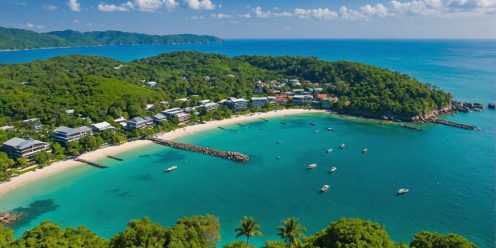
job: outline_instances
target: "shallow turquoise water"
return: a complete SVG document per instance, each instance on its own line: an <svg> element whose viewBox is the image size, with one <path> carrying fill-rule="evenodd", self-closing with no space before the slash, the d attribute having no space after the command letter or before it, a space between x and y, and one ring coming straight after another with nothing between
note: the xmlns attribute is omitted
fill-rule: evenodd
<svg viewBox="0 0 496 248"><path fill-rule="evenodd" d="M103 160L110 168L102 170L84 166L60 175L27 186L0 198L0 210L32 206L26 209L31 217L16 227L17 235L46 219L65 226L85 225L106 238L123 229L129 219L147 216L165 225L172 225L178 217L210 213L219 217L222 225L222 244L234 240L234 227L244 215L251 215L260 221L265 236L254 240L260 244L263 240L275 238L275 228L283 218L298 216L311 233L323 227L339 217L358 217L376 221L384 225L394 240L407 242L420 230L461 233L482 247L494 247L496 217L495 213L496 111L487 111L448 116L447 119L482 127L480 133L435 125L423 125L423 133L396 127L378 125L367 121L348 120L326 115L298 116L253 122L245 126L230 126L229 131L213 130L181 139L186 142L244 152L253 157L249 164L240 164L198 154L174 150L155 145L123 154L125 162ZM229 41L223 44L199 46L146 46L41 50L0 53L0 62L18 62L68 53L97 54L127 60L173 50L196 50L236 54L310 55L329 60L342 59L366 62L386 67L410 74L453 93L457 99L487 103L495 101L496 77L496 46L494 41L356 41L294 40L290 41ZM401 187L408 187L412 191L403 197L397 197L393 194ZM331 155L324 152L330 147L336 148L341 143L347 143L347 149L336 149ZM174 163L180 168L170 175L162 171ZM324 194L317 193L323 184L330 184L332 189ZM305 172L305 166L310 163L320 164L315 170ZM333 164L339 168L333 175L326 172ZM359 153L364 146L370 147L368 155ZM335 132L326 131L326 127L335 127ZM287 121L289 125L280 125L281 120Z"/></svg>

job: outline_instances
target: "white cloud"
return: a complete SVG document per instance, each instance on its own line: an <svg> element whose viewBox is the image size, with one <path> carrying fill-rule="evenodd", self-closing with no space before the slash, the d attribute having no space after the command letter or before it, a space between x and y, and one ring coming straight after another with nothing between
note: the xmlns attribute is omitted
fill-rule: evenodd
<svg viewBox="0 0 496 248"><path fill-rule="evenodd" d="M219 19L226 19L234 17L228 14L221 13L217 13L215 14L211 14L211 17Z"/></svg>
<svg viewBox="0 0 496 248"><path fill-rule="evenodd" d="M132 2L128 1L128 2L119 5L111 4L107 4L103 3L103 2L98 5L98 9L99 11L108 12L123 12L128 11L134 8L134 6Z"/></svg>
<svg viewBox="0 0 496 248"><path fill-rule="evenodd" d="M334 11L330 9L326 8L308 9L304 9L298 8L294 10L294 16L301 19L308 19L312 18L319 19L323 19L327 20L336 19L339 15Z"/></svg>
<svg viewBox="0 0 496 248"><path fill-rule="evenodd" d="M202 20L205 18L202 16L191 16L190 19L193 20Z"/></svg>
<svg viewBox="0 0 496 248"><path fill-rule="evenodd" d="M368 4L359 8L360 12L365 15L370 17L373 16L383 17L392 15L384 5L379 3L379 4L374 5L370 5Z"/></svg>
<svg viewBox="0 0 496 248"><path fill-rule="evenodd" d="M484 15L489 13L491 14L496 12L496 0L415 0L403 2L396 0L392 0L391 5L393 10L400 14L430 16L450 16L458 14Z"/></svg>
<svg viewBox="0 0 496 248"><path fill-rule="evenodd" d="M135 0L134 2L134 6L139 10L145 12L154 12L161 8L163 3L162 0Z"/></svg>
<svg viewBox="0 0 496 248"><path fill-rule="evenodd" d="M251 14L247 13L243 14L240 14L239 17L244 18L251 18L252 17Z"/></svg>
<svg viewBox="0 0 496 248"><path fill-rule="evenodd" d="M54 5L44 5L43 3L42 7L47 10L53 11L58 9L58 7Z"/></svg>
<svg viewBox="0 0 496 248"><path fill-rule="evenodd" d="M77 12L81 11L80 4L78 1L79 0L68 0L67 4L70 10L76 12Z"/></svg>
<svg viewBox="0 0 496 248"><path fill-rule="evenodd" d="M215 9L215 4L210 0L186 0L186 5L190 8L196 10L211 10Z"/></svg>
<svg viewBox="0 0 496 248"><path fill-rule="evenodd" d="M258 6L252 11L254 12L256 17L259 18L266 18L271 17L272 13L271 11L263 11L263 9L259 6Z"/></svg>
<svg viewBox="0 0 496 248"><path fill-rule="evenodd" d="M30 29L44 29L46 28L42 25L37 25L29 22L25 24L22 26Z"/></svg>
<svg viewBox="0 0 496 248"><path fill-rule="evenodd" d="M175 8L180 4L175 1L177 0L163 0L164 5L170 10L174 9Z"/></svg>

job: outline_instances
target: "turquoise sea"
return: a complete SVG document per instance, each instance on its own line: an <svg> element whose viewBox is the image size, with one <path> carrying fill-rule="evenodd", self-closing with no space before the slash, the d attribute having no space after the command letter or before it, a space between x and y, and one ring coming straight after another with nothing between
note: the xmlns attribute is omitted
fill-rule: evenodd
<svg viewBox="0 0 496 248"><path fill-rule="evenodd" d="M496 111L486 111L447 116L446 119L479 126L482 131L470 131L435 125L421 125L423 133L397 127L380 125L372 121L348 119L324 114L295 116L249 122L246 126L234 125L182 138L184 142L244 152L253 158L248 164L241 164L199 154L175 150L155 145L121 154L125 161L102 160L110 168L103 170L84 166L21 188L0 198L0 211L22 207L30 215L15 227L17 235L45 220L50 220L65 226L85 225L102 236L109 237L124 228L128 220L148 216L165 225L172 225L179 217L210 213L218 216L221 222L222 236L221 245L234 240L234 228L243 215L251 215L260 222L265 237L253 239L258 246L268 239L277 239L275 228L283 218L298 216L311 234L340 217L357 217L383 223L393 240L407 242L420 230L460 233L482 247L495 247L496 203ZM349 60L369 63L409 74L452 93L456 99L483 103L496 102L496 41L412 40L229 40L222 44L159 46L120 46L0 52L0 63L16 63L73 53L107 56L126 61L165 52L179 50L196 50L230 55L247 54L290 55L314 56L327 60ZM396 189L410 187L411 193L400 197L395 196ZM162 171L174 163L180 169L168 175ZM331 190L324 194L318 192L324 183L332 186ZM304 170L309 163L318 163L318 167L310 171ZM339 169L331 175L327 170L334 165ZM337 149L340 143L348 144L344 150ZM360 152L365 146L369 148L367 155ZM326 127L333 127L336 132L327 132ZM326 153L327 148L335 148L331 154ZM283 120L289 125L280 125Z"/></svg>

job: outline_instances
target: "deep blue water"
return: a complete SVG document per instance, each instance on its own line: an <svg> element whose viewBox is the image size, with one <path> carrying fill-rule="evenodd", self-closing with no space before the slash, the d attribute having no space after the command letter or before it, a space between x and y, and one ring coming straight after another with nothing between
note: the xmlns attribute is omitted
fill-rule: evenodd
<svg viewBox="0 0 496 248"><path fill-rule="evenodd" d="M211 157L154 146L123 154L126 162L102 161L111 167L105 170L83 167L27 186L0 198L0 210L29 206L30 218L16 227L18 234L44 220L50 219L65 226L86 225L99 234L108 237L123 228L129 219L149 216L165 225L170 225L181 216L211 213L219 217L222 225L222 244L234 240L233 229L243 215L251 215L260 221L265 236L254 240L257 245L266 239L275 239L275 228L283 218L297 216L311 233L342 216L369 219L384 224L393 240L407 242L420 230L460 233L482 247L494 247L495 240L496 170L496 111L487 110L480 112L458 114L445 117L450 120L480 126L483 130L476 132L435 125L422 125L423 132L375 124L368 121L348 120L324 115L298 116L282 118L290 124L282 127L277 120L253 122L245 126L231 126L230 131L214 130L181 139L186 142L245 152L253 158L247 166ZM331 40L231 40L221 44L157 46L128 46L52 49L10 52L0 52L0 63L17 63L67 54L103 55L125 61L171 51L188 50L221 53L232 56L244 54L291 55L314 56L327 60L352 60L381 66L409 74L452 93L457 99L483 103L496 102L496 41ZM347 148L326 155L325 150L341 143L347 143ZM412 192L402 197L395 197L394 192L401 187L409 187ZM178 164L180 169L173 174L163 174L162 170L172 164ZM326 183L331 185L332 190L323 195L316 192ZM319 163L318 168L312 171L304 171L305 166L313 162ZM326 170L335 164L339 170L331 176ZM365 145L371 150L365 155L359 152ZM333 133L324 130L329 125L337 130ZM315 127L308 122L318 123ZM278 146L276 140L283 140ZM281 160L274 159L280 154Z"/></svg>

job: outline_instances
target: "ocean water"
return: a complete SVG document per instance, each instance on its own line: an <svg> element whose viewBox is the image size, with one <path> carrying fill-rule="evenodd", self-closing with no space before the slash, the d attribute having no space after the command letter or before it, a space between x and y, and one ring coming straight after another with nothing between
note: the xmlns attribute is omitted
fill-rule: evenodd
<svg viewBox="0 0 496 248"><path fill-rule="evenodd" d="M260 222L265 237L254 239L255 244L260 245L267 239L276 239L276 228L282 219L297 216L308 229L308 235L340 217L358 217L382 223L395 241L407 242L420 230L460 233L482 247L495 247L496 163L496 111L486 111L447 116L446 119L479 126L482 131L470 131L436 125L419 125L424 131L418 132L398 127L380 125L372 121L349 119L323 114L294 116L230 126L225 130L217 129L182 138L184 142L249 153L252 159L249 163L241 164L199 154L175 150L156 145L121 154L125 161L102 160L111 167L103 170L85 166L23 187L0 198L0 210L20 208L29 213L28 218L14 226L17 235L45 220L51 220L65 226L85 225L102 236L109 237L124 228L128 220L147 216L165 225L172 225L179 217L210 213L218 216L221 222L222 244L233 241L235 225L245 215L251 215ZM409 74L452 93L459 100L487 103L496 101L496 41L308 40L231 40L221 44L164 46L123 46L0 52L0 63L15 63L74 53L108 56L125 61L174 50L196 50L230 55L255 54L315 56L328 60L342 59L369 63ZM410 187L411 193L400 197L395 195L397 188ZM172 165L178 165L178 171L167 174L162 171ZM324 183L331 185L331 190L323 194L318 192ZM310 171L304 170L309 163L317 163L319 167ZM330 166L335 166L339 169L333 174L328 173ZM337 149L340 143L348 144L344 150ZM363 147L370 148L367 154L360 153ZM326 131L326 127L334 127L335 132ZM331 154L325 153L328 148L335 149ZM283 120L289 125L280 125Z"/></svg>

